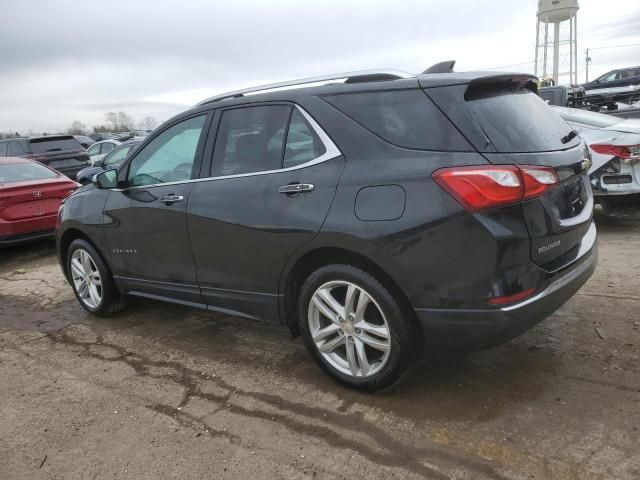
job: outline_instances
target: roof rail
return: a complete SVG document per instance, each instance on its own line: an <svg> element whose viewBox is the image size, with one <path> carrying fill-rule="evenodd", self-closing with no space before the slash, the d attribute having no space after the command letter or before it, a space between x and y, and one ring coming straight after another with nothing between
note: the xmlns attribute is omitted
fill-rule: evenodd
<svg viewBox="0 0 640 480"><path fill-rule="evenodd" d="M277 89L285 89L291 87L303 86L314 83L328 82L336 80L345 80L345 83L354 83L371 81L392 80L416 77L415 75L398 70L390 69L384 70L368 70L348 72L315 77L312 77L252 87L216 95L199 102L196 106L200 106L230 98L240 97L248 94Z"/></svg>

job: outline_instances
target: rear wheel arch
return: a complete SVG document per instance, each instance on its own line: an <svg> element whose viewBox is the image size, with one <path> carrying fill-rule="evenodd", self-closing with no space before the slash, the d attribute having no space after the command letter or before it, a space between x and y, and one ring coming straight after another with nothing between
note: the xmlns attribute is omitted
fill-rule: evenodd
<svg viewBox="0 0 640 480"><path fill-rule="evenodd" d="M393 278L377 263L365 256L352 250L336 247L321 247L305 253L297 259L287 274L284 286L284 313L287 325L294 335L298 335L298 320L296 316L297 304L301 287L307 278L315 271L324 266L335 264L341 264L350 265L361 269L373 276L389 290L398 301L408 321L414 322L419 327L415 314L408 298Z"/></svg>

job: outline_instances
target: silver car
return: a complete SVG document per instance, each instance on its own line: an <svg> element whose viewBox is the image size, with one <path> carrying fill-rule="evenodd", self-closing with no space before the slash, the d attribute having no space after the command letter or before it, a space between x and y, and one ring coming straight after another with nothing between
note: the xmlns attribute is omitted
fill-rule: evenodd
<svg viewBox="0 0 640 480"><path fill-rule="evenodd" d="M589 146L593 162L589 172L594 193L606 212L612 213L619 207L640 206L640 119L624 119L619 117L577 109L553 106L554 110L584 139Z"/></svg>

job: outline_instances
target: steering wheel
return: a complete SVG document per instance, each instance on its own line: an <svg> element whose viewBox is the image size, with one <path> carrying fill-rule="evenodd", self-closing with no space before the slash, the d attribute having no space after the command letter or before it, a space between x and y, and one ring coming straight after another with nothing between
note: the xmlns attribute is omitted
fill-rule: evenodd
<svg viewBox="0 0 640 480"><path fill-rule="evenodd" d="M182 163L175 166L171 174L171 178L175 181L190 179L192 170L192 163Z"/></svg>

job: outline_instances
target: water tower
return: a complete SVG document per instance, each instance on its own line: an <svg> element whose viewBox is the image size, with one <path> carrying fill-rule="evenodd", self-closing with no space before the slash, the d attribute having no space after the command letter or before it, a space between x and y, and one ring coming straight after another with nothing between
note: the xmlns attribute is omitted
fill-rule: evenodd
<svg viewBox="0 0 640 480"><path fill-rule="evenodd" d="M561 83L577 84L577 13L579 8L578 0L538 0L535 64L535 74L542 79L552 78L555 85Z"/></svg>

